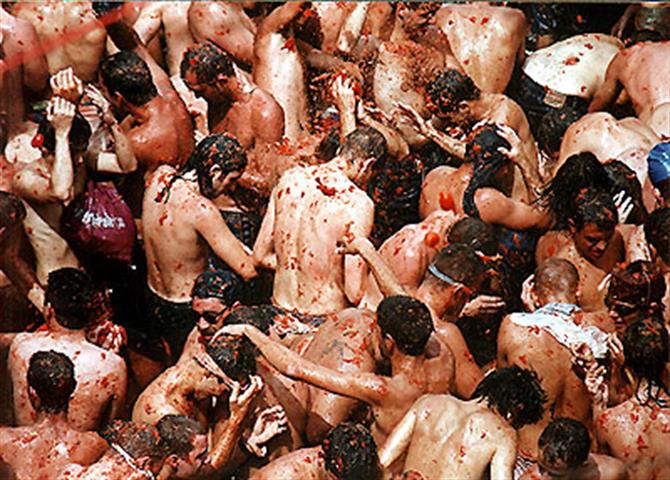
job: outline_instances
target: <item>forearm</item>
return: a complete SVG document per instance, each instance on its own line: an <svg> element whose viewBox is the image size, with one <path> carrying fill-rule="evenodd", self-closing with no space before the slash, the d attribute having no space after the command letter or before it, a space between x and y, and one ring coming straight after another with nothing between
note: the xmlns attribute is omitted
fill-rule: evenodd
<svg viewBox="0 0 670 480"><path fill-rule="evenodd" d="M218 439L211 449L209 456L209 463L214 470L221 470L228 464L237 444L240 434L241 424L245 416L244 414L236 414L227 419L225 426Z"/></svg>
<svg viewBox="0 0 670 480"><path fill-rule="evenodd" d="M360 35L366 19L368 9L370 5L369 2L360 2L362 3L357 3L354 9L347 18L339 33L337 44L338 50L344 53L348 53L352 49Z"/></svg>
<svg viewBox="0 0 670 480"><path fill-rule="evenodd" d="M135 171L137 168L137 161L133 151L132 144L130 140L116 121L112 121L108 124L114 139L114 149L120 170L124 173L129 173Z"/></svg>
<svg viewBox="0 0 670 480"><path fill-rule="evenodd" d="M359 254L367 263L375 278L379 285L380 289L384 296L407 295L407 293L396 278L394 274L368 239L357 238L354 242L355 247Z"/></svg>
<svg viewBox="0 0 670 480"><path fill-rule="evenodd" d="M400 457L410 444L416 420L416 415L414 411L410 410L395 428L383 446L379 451L379 461L383 468L387 469L394 461Z"/></svg>
<svg viewBox="0 0 670 480"><path fill-rule="evenodd" d="M466 145L465 143L450 136L431 127L429 127L427 131L423 132L427 138L433 141L444 150L453 155L461 159L465 159L466 149Z"/></svg>
<svg viewBox="0 0 670 480"><path fill-rule="evenodd" d="M62 201L70 200L74 179L74 171L73 164L70 152L68 136L69 131L57 131L56 134L55 160L53 165L53 169L50 181L50 189L53 196Z"/></svg>

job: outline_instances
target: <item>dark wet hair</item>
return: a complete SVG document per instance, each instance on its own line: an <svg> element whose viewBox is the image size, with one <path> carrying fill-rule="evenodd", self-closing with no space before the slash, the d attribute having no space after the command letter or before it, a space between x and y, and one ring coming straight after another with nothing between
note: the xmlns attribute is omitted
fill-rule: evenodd
<svg viewBox="0 0 670 480"><path fill-rule="evenodd" d="M47 286L45 292L45 304L53 307L58 324L68 329L79 330L93 322L101 300L100 292L96 289L91 278L87 273L77 269L68 267L49 272Z"/></svg>
<svg viewBox="0 0 670 480"><path fill-rule="evenodd" d="M579 193L575 201L576 208L571 218L578 232L587 224L593 224L602 230L609 231L614 229L618 222L618 213L611 196L608 192L605 192L591 189L587 189Z"/></svg>
<svg viewBox="0 0 670 480"><path fill-rule="evenodd" d="M546 395L535 372L531 370L522 369L516 366L495 370L488 374L479 384L473 393L472 398L486 399L488 406L495 409L502 416L507 419L514 428L518 429L525 425L533 424L541 419L544 411L543 405L546 401Z"/></svg>
<svg viewBox="0 0 670 480"><path fill-rule="evenodd" d="M510 149L511 145L498 133L499 129L495 124L485 124L474 131L467 145L465 161L473 164L473 175L463 197L463 207L466 214L472 216L479 217L478 209L475 204L474 195L477 190L484 187L495 187L495 176L501 168L510 162L510 158L497 150L501 148Z"/></svg>
<svg viewBox="0 0 670 480"><path fill-rule="evenodd" d="M101 17L112 11L117 9L123 7L124 3L123 1L96 0L92 2L92 8L95 13L97 17Z"/></svg>
<svg viewBox="0 0 670 480"><path fill-rule="evenodd" d="M233 62L230 56L227 52L211 41L207 41L202 43L194 44L188 47L184 53L180 65L181 78L185 78L186 73L190 71L194 73L199 84L211 84L217 81L219 76L229 77L234 74Z"/></svg>
<svg viewBox="0 0 670 480"><path fill-rule="evenodd" d="M462 243L470 246L475 250L490 256L497 254L499 245L498 239L494 229L491 225L479 219L472 217L466 217L459 220L453 225L448 234L448 243L453 244Z"/></svg>
<svg viewBox="0 0 670 480"><path fill-rule="evenodd" d="M68 137L69 146L73 153L78 152L85 152L88 147L88 143L92 133L89 122L78 112L75 112L72 122ZM38 124L38 128L36 133L42 135L43 139L41 146L51 153L55 152L56 143L55 130L47 118L46 114L40 113L35 115Z"/></svg>
<svg viewBox="0 0 670 480"><path fill-rule="evenodd" d="M383 334L388 334L394 341L401 352L407 355L416 356L420 355L424 352L425 346L434 330L431 314L426 305L412 297L398 295L385 298L377 307L377 322Z"/></svg>
<svg viewBox="0 0 670 480"><path fill-rule="evenodd" d="M224 176L233 172L243 172L247 165L247 157L244 150L236 138L228 134L220 133L222 134L211 134L199 142L188 160L184 170L187 171L193 169L196 171L200 190L203 195L208 198L212 198L214 194L213 190L211 169L215 166L220 167Z"/></svg>
<svg viewBox="0 0 670 480"><path fill-rule="evenodd" d="M628 48L638 43L647 42L661 42L667 40L662 33L658 32L654 30L646 29L642 29L634 32L625 44L626 48Z"/></svg>
<svg viewBox="0 0 670 480"><path fill-rule="evenodd" d="M369 158L374 158L376 162L382 160L387 154L387 143L385 138L380 132L373 128L369 127L359 127L345 137L339 150L338 155L351 160L363 160Z"/></svg>
<svg viewBox="0 0 670 480"><path fill-rule="evenodd" d="M113 95L118 92L130 103L135 106L140 106L144 105L158 95L150 70L146 63L140 58L138 54L130 50L123 50L115 54L105 58L100 65L100 71L103 83L111 95Z"/></svg>
<svg viewBox="0 0 670 480"><path fill-rule="evenodd" d="M429 99L434 106L440 111L444 113L450 112L456 109L460 102L474 100L479 97L480 92L470 77L461 73L454 69L447 69L438 75L426 85L426 92Z"/></svg>
<svg viewBox="0 0 670 480"><path fill-rule="evenodd" d="M664 276L657 270L652 262L642 260L638 260L624 266L617 266L612 272L607 294L605 298L605 303L609 308L618 301L634 305L639 316L645 316L656 312L661 313L663 309L663 300L666 290L666 284Z"/></svg>
<svg viewBox="0 0 670 480"><path fill-rule="evenodd" d="M648 214L643 202L642 192L642 188L635 172L629 167L619 160L613 160L606 163L604 167L610 179L611 183L610 193L614 195L623 190L625 191L627 196L631 197L634 206L625 223L630 224L640 225L644 223Z"/></svg>
<svg viewBox="0 0 670 480"><path fill-rule="evenodd" d="M69 402L77 384L75 377L74 365L70 358L62 353L51 350L35 352L30 358L27 374L27 383L36 393L40 401L39 410L51 413L58 413L67 411Z"/></svg>
<svg viewBox="0 0 670 480"><path fill-rule="evenodd" d="M255 306L250 306L235 308L226 318L225 325L236 324L246 324L254 326L267 335L270 333L270 328L274 323L275 316L281 314L281 310L272 305L259 305Z"/></svg>
<svg viewBox="0 0 670 480"><path fill-rule="evenodd" d="M539 146L543 151L549 154L553 154L559 152L563 137L569 126L581 118L583 112L579 109L566 105L558 109L552 109L543 115L538 125L536 138Z"/></svg>
<svg viewBox="0 0 670 480"><path fill-rule="evenodd" d="M440 272L448 276L455 281L460 283L473 290L477 289L479 281L484 273L488 270L487 264L476 252L473 247L463 244L452 244L439 251L433 258L431 264ZM440 279L429 271L425 274L430 278L438 280Z"/></svg>
<svg viewBox="0 0 670 480"><path fill-rule="evenodd" d="M670 208L664 207L655 210L651 213L645 223L644 230L647 242L655 248L659 256L666 264L670 265Z"/></svg>
<svg viewBox="0 0 670 480"><path fill-rule="evenodd" d="M322 442L325 466L326 470L332 473L339 480L375 480L381 478L381 470L378 460L377 446L372 436L367 428L360 424L349 422L339 424L331 430Z"/></svg>
<svg viewBox="0 0 670 480"><path fill-rule="evenodd" d="M0 227L9 227L20 224L26 218L26 209L20 198L13 194L5 191L0 191Z"/></svg>
<svg viewBox="0 0 670 480"><path fill-rule="evenodd" d="M216 298L222 301L227 307L231 307L239 300L244 283L236 273L226 270L220 270L208 269L197 277L192 290L192 297L200 299Z"/></svg>
<svg viewBox="0 0 670 480"><path fill-rule="evenodd" d="M636 391L636 397L639 401L639 384L642 379L648 380L647 398L642 404L646 407L652 400L658 405L665 408L669 405L659 397L661 388L667 393L667 389L662 379L669 353L668 348L668 334L661 316L655 315L648 318L634 322L627 327L624 335L623 342L625 361L624 365L632 369L638 380L638 387Z"/></svg>
<svg viewBox="0 0 670 480"><path fill-rule="evenodd" d="M135 460L145 457L153 459L165 459L167 455L165 450L160 443L160 436L157 429L153 425L116 419L106 428L100 433L101 437L109 443L118 445Z"/></svg>
<svg viewBox="0 0 670 480"><path fill-rule="evenodd" d="M317 150L317 155L320 160L324 161L328 161L336 157L338 151L340 147L339 131L333 127L328 134L321 141Z"/></svg>
<svg viewBox="0 0 670 480"><path fill-rule="evenodd" d="M168 455L173 454L181 458L186 458L194 448L193 441L194 437L198 435L203 435L207 433L200 423L194 419L190 417L182 415L166 415L159 420L156 424L156 428L160 437L160 446Z"/></svg>
<svg viewBox="0 0 670 480"><path fill-rule="evenodd" d="M567 228L569 218L573 216L576 209L575 199L583 189L596 189L609 192L611 188L611 181L604 167L591 152L583 152L569 157L560 167L549 185L542 193L541 203L553 213L555 224L555 229L559 230Z"/></svg>
<svg viewBox="0 0 670 480"><path fill-rule="evenodd" d="M574 468L584 463L588 459L591 443L590 435L587 428L580 421L570 418L561 417L553 420L543 431L539 438L538 445L542 453L543 458L551 465L564 465L570 468Z"/></svg>
<svg viewBox="0 0 670 480"><path fill-rule="evenodd" d="M549 258L536 268L535 275L535 287L538 292L544 294L570 293L575 294L577 290L579 281L579 272L571 262L565 259L553 258Z"/></svg>
<svg viewBox="0 0 670 480"><path fill-rule="evenodd" d="M245 337L241 336L223 335L219 335L205 345L205 350L227 376L243 385L249 382L249 376L256 374L256 363L254 347L252 343Z"/></svg>

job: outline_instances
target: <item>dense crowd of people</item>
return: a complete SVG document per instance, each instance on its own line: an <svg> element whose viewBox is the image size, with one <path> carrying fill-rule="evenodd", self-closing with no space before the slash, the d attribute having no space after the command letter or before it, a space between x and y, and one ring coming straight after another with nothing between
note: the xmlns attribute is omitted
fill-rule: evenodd
<svg viewBox="0 0 670 480"><path fill-rule="evenodd" d="M2 2L0 14L0 480L297 479L347 480L538 479L670 479L670 31L670 4L525 4L374 2L48 1Z"/></svg>

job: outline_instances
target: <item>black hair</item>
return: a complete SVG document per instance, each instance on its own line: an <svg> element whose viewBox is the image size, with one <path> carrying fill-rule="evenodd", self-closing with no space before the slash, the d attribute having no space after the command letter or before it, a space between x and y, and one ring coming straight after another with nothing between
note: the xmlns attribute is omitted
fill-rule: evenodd
<svg viewBox="0 0 670 480"><path fill-rule="evenodd" d="M96 289L91 278L87 273L77 269L68 267L49 272L45 294L45 304L52 306L58 323L63 327L74 330L81 329L93 322L98 309L101 298L100 292Z"/></svg>
<svg viewBox="0 0 670 480"><path fill-rule="evenodd" d="M539 146L543 151L549 154L553 154L559 152L563 137L569 126L581 118L583 112L579 109L564 104L560 109L552 109L543 115L538 125L536 138Z"/></svg>
<svg viewBox="0 0 670 480"><path fill-rule="evenodd" d="M239 300L244 283L237 274L228 270L209 269L197 276L192 292L192 297L200 299L216 298L222 301L227 307L231 307Z"/></svg>
<svg viewBox="0 0 670 480"><path fill-rule="evenodd" d="M655 210L650 214L644 226L645 235L647 242L655 248L659 256L664 263L670 265L670 208L664 207Z"/></svg>
<svg viewBox="0 0 670 480"><path fill-rule="evenodd" d="M85 152L88 147L88 143L92 132L89 122L77 111L73 118L70 130L68 134L68 141L72 153L79 152ZM35 115L38 125L37 134L41 135L43 139L41 146L51 153L55 153L56 143L55 130L47 118L46 114L40 113Z"/></svg>
<svg viewBox="0 0 670 480"><path fill-rule="evenodd" d="M281 310L272 305L258 305L254 306L248 306L236 308L225 318L225 325L238 324L245 324L254 326L267 335L270 333L270 328L274 323L275 316L281 314Z"/></svg>
<svg viewBox="0 0 670 480"><path fill-rule="evenodd" d="M15 225L19 225L26 218L26 209L20 198L13 194L5 191L0 191L0 227L6 227L8 228Z"/></svg>
<svg viewBox="0 0 670 480"><path fill-rule="evenodd" d="M655 312L661 313L663 309L663 300L666 290L666 284L664 276L657 270L652 262L642 260L638 260L624 266L616 266L612 272L605 301L606 306L610 307L617 301L634 305L638 315L642 317Z"/></svg>
<svg viewBox="0 0 670 480"><path fill-rule="evenodd" d="M144 105L158 95L158 93L153 81L151 73L146 63L140 58L138 54L130 50L123 50L104 59L100 66L100 71L103 83L111 95L118 93L122 95L125 100L135 106L140 106Z"/></svg>
<svg viewBox="0 0 670 480"><path fill-rule="evenodd" d="M499 128L493 124L485 124L474 131L467 145L465 161L473 164L473 175L463 197L463 208L467 215L478 217L478 210L475 204L474 197L476 190L485 187L495 187L495 176L501 168L510 162L509 157L499 151L500 148L511 149L510 143L499 134Z"/></svg>
<svg viewBox="0 0 670 480"><path fill-rule="evenodd" d="M625 223L630 224L640 225L644 223L648 214L643 202L642 192L642 188L636 174L632 169L622 162L618 160L613 160L606 163L604 167L610 179L611 183L610 193L614 195L622 190L625 191L627 196L631 197L633 204L633 208Z"/></svg>
<svg viewBox="0 0 670 480"><path fill-rule="evenodd" d="M576 207L571 219L577 231L581 230L586 224L594 224L600 229L606 231L614 230L618 222L618 214L611 195L607 192L591 189L587 189L580 192L575 201Z"/></svg>
<svg viewBox="0 0 670 480"><path fill-rule="evenodd" d="M339 132L337 128L331 128L328 134L324 136L322 140L319 144L317 151L317 156L320 160L324 161L328 161L336 157L338 151L340 147L340 143Z"/></svg>
<svg viewBox="0 0 670 480"><path fill-rule="evenodd" d="M668 348L668 334L661 316L653 315L645 319L636 321L629 325L626 329L623 340L624 354L625 360L624 365L630 368L636 376L638 381L638 387L636 391L636 397L639 401L639 383L644 379L648 380L647 389L647 398L642 404L646 407L652 400L658 405L665 408L669 405L659 397L661 388L667 393L667 389L662 379L669 353Z"/></svg>
<svg viewBox="0 0 670 480"><path fill-rule="evenodd" d="M30 358L27 374L27 383L36 393L40 401L39 410L51 413L58 413L67 411L69 402L77 384L75 376L74 365L70 358L62 353L51 350L35 352Z"/></svg>
<svg viewBox="0 0 670 480"><path fill-rule="evenodd" d="M470 246L475 250L489 256L496 255L498 252L499 242L494 228L489 224L479 219L472 217L466 217L457 221L451 228L448 234L448 243L453 244L462 243Z"/></svg>
<svg viewBox="0 0 670 480"><path fill-rule="evenodd" d="M431 314L425 304L409 296L396 295L385 298L377 307L377 322L383 334L389 334L401 352L407 355L416 356L420 355L424 352L425 346L434 330Z"/></svg>
<svg viewBox="0 0 670 480"><path fill-rule="evenodd" d="M479 280L480 282L482 275L489 269L485 261L477 254L473 247L465 244L452 244L439 251L433 258L431 264L440 272L450 277L457 282L461 283L467 287L473 289L477 289ZM428 270L429 278L438 278Z"/></svg>
<svg viewBox="0 0 670 480"><path fill-rule="evenodd" d="M558 170L548 187L542 192L541 203L553 213L555 224L555 229L563 229L567 228L569 218L573 216L576 209L575 199L583 189L596 189L609 192L611 188L611 181L604 167L592 153L584 152L568 157Z"/></svg>
<svg viewBox="0 0 670 480"><path fill-rule="evenodd" d="M376 162L382 160L387 154L387 143L385 138L380 132L373 128L369 127L359 127L345 137L337 154L350 160L363 160L369 158L374 158Z"/></svg>
<svg viewBox="0 0 670 480"><path fill-rule="evenodd" d="M338 480L375 480L381 478L381 469L378 462L377 446L372 436L367 428L360 424L349 422L344 422L334 427L322 441L322 446L326 471L332 472Z"/></svg>
<svg viewBox="0 0 670 480"><path fill-rule="evenodd" d="M170 414L162 417L156 424L156 428L160 437L160 445L167 455L174 454L181 458L186 458L194 448L192 441L196 435L203 435L207 433L200 423L194 419L190 417L182 415L174 415Z"/></svg>
<svg viewBox="0 0 670 480"><path fill-rule="evenodd" d="M101 437L111 444L116 444L120 447L135 460L145 457L153 459L166 459L167 453L160 442L160 436L155 426L148 424L116 419L100 433Z"/></svg>
<svg viewBox="0 0 670 480"><path fill-rule="evenodd" d="M426 92L431 103L440 111L446 113L455 110L460 102L474 100L479 97L480 92L470 77L461 73L454 69L447 69L438 75L426 85Z"/></svg>
<svg viewBox="0 0 670 480"><path fill-rule="evenodd" d="M552 465L564 465L570 468L575 468L587 461L589 454L591 441L588 429L580 421L570 418L561 417L553 420L543 431L538 441L538 445L545 461Z"/></svg>
<svg viewBox="0 0 670 480"><path fill-rule="evenodd" d="M185 78L186 72L191 71L194 73L199 84L211 84L217 81L219 76L229 77L234 74L233 62L230 56L227 52L211 41L192 45L187 48L183 55L180 65L181 78Z"/></svg>
<svg viewBox="0 0 670 480"><path fill-rule="evenodd" d="M522 369L516 366L495 370L488 374L479 384L472 395L472 398L486 399L488 406L497 410L500 415L507 419L514 428L518 429L525 425L533 424L541 419L544 411L543 405L546 401L546 395L535 372L531 370Z"/></svg>
<svg viewBox="0 0 670 480"><path fill-rule="evenodd" d="M649 29L642 29L634 32L628 40L625 45L626 49L638 43L647 42L661 42L667 40L662 33Z"/></svg>
<svg viewBox="0 0 670 480"><path fill-rule="evenodd" d="M535 275L535 288L540 293L548 294L569 293L576 294L579 282L579 272L571 262L567 260L558 258L549 258L536 268Z"/></svg>
<svg viewBox="0 0 670 480"><path fill-rule="evenodd" d="M197 174L198 184L201 192L205 197L210 198L214 197L211 169L216 166L220 167L224 176L233 172L243 172L247 165L247 157L245 151L236 138L228 134L221 133L219 134L211 134L200 141L186 163L184 171L195 169Z"/></svg>
<svg viewBox="0 0 670 480"><path fill-rule="evenodd" d="M504 314L501 312L493 314L481 314L475 317L461 316L457 319L456 324L462 334L467 346L468 350L472 355L476 364L481 367L483 367L496 359L497 355L497 340L500 327Z"/></svg>
<svg viewBox="0 0 670 480"><path fill-rule="evenodd" d="M253 344L245 337L226 335L219 335L205 345L205 350L227 376L232 379L239 382L244 385L249 382L249 376L256 374L256 367L255 350Z"/></svg>
<svg viewBox="0 0 670 480"><path fill-rule="evenodd" d="M123 1L96 0L92 2L92 8L98 18L103 16L119 8L123 7L124 3Z"/></svg>

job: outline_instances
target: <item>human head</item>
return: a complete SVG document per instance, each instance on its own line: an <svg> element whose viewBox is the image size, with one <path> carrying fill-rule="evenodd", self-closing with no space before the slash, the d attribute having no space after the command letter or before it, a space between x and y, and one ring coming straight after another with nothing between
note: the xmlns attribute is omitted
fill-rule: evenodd
<svg viewBox="0 0 670 480"><path fill-rule="evenodd" d="M51 350L35 352L30 358L27 374L27 382L30 400L35 410L51 413L59 413L67 411L70 399L77 385L73 362L64 354Z"/></svg>
<svg viewBox="0 0 670 480"><path fill-rule="evenodd" d="M465 107L465 102L476 100L481 93L469 76L465 75L454 69L447 69L438 75L426 85L426 92L431 108L437 116L444 117L448 117L461 110Z"/></svg>
<svg viewBox="0 0 670 480"><path fill-rule="evenodd" d="M256 374L256 363L254 347L252 343L245 337L222 334L217 336L207 343L205 347L206 352L226 376L231 379L245 386L249 381L249 376Z"/></svg>
<svg viewBox="0 0 670 480"><path fill-rule="evenodd" d="M166 462L171 464L173 469L172 478L192 478L202 466L208 448L207 433L200 423L193 418L181 415L166 415L155 424L160 438L160 445L168 455Z"/></svg>
<svg viewBox="0 0 670 480"><path fill-rule="evenodd" d="M670 142L665 142L657 144L650 152L647 159L648 167L648 172L649 178L654 187L658 190L663 200L666 207L670 206Z"/></svg>
<svg viewBox="0 0 670 480"><path fill-rule="evenodd" d="M347 165L351 167L352 176L352 181L363 185L367 180L371 172L370 165L384 159L387 154L387 142L383 135L378 131L370 127L359 127L346 136L338 152L338 157L347 161Z"/></svg>
<svg viewBox="0 0 670 480"><path fill-rule="evenodd" d="M123 7L124 3L123 1L114 1L102 0L98 0L92 3L93 10L98 18L103 16L119 8Z"/></svg>
<svg viewBox="0 0 670 480"><path fill-rule="evenodd" d="M646 222L644 228L645 236L647 241L654 249L660 258L666 265L670 265L670 208L664 207L656 210L651 213Z"/></svg>
<svg viewBox="0 0 670 480"><path fill-rule="evenodd" d="M589 456L591 441L588 429L580 422L571 418L560 417L553 420L543 431L538 442L539 451L538 462L542 468L556 475L565 475L586 462Z"/></svg>
<svg viewBox="0 0 670 480"><path fill-rule="evenodd" d="M663 275L655 268L653 263L641 260L637 260L629 264L616 266L612 272L608 287L605 303L609 310L610 316L614 320L618 330L622 330L632 322L655 312L661 312L663 307L662 301L666 290L666 284Z"/></svg>
<svg viewBox="0 0 670 480"><path fill-rule="evenodd" d="M186 170L195 169L200 190L203 196L212 199L225 192L234 190L237 180L247 166L247 157L244 150L236 138L228 134L222 133L209 135L199 142L189 158L185 167Z"/></svg>
<svg viewBox="0 0 670 480"><path fill-rule="evenodd" d="M540 148L546 153L554 158L558 156L563 137L569 126L581 118L582 114L581 110L565 105L559 109L552 109L543 115L538 125L536 137Z"/></svg>
<svg viewBox="0 0 670 480"><path fill-rule="evenodd" d="M431 307L436 315L440 317L449 312L458 313L462 308L471 294L479 291L486 279L486 273L490 270L484 261L471 246L463 244L452 244L439 251L433 258L417 293L430 295L431 299Z"/></svg>
<svg viewBox="0 0 670 480"><path fill-rule="evenodd" d="M237 308L230 313L226 318L225 325L240 324L252 325L267 335L270 335L270 328L274 323L274 317L281 312L278 308L272 305L259 305L255 306L246 306Z"/></svg>
<svg viewBox="0 0 670 480"><path fill-rule="evenodd" d="M156 473L160 470L167 455L166 451L160 443L160 436L157 429L152 425L116 419L112 421L111 424L100 433L101 437L107 441L110 445L116 445L131 457L139 468L149 470Z"/></svg>
<svg viewBox="0 0 670 480"><path fill-rule="evenodd" d="M613 160L606 163L604 167L611 181L610 193L614 195L623 190L626 195L630 197L633 203L633 209L624 223L639 225L644 223L647 216L647 212L643 202L642 193L642 188L636 174L632 169L622 162L618 160Z"/></svg>
<svg viewBox="0 0 670 480"><path fill-rule="evenodd" d="M151 73L146 63L132 50L123 50L115 54L105 58L100 65L100 74L103 85L117 105L126 102L135 107L141 107L156 97L158 93L153 81Z"/></svg>
<svg viewBox="0 0 670 480"><path fill-rule="evenodd" d="M197 325L198 329L205 340L209 340L223 325L226 311L232 308L239 300L243 286L243 282L238 275L230 271L210 269L202 273L197 277L193 288L191 305L192 309L199 317Z"/></svg>
<svg viewBox="0 0 670 480"><path fill-rule="evenodd" d="M334 427L322 441L322 446L326 470L334 475L339 480L376 480L381 478L381 469L378 462L377 446L372 436L367 428L360 424L351 422L344 422Z"/></svg>
<svg viewBox="0 0 670 480"><path fill-rule="evenodd" d="M434 329L430 312L425 304L409 296L396 295L385 298L377 307L377 322L383 334L390 336L399 350L405 355L416 356L423 354L426 345Z"/></svg>
<svg viewBox="0 0 670 480"><path fill-rule="evenodd" d="M576 208L568 223L575 247L580 254L589 261L594 262L601 258L608 247L618 222L618 214L610 193L588 189L578 195L576 201Z"/></svg>
<svg viewBox="0 0 670 480"><path fill-rule="evenodd" d="M471 397L487 401L488 406L496 411L509 422L512 427L518 429L525 425L533 424L540 420L543 414L543 405L546 401L546 395L535 372L531 370L522 369L517 366L497 369L488 374L479 384Z"/></svg>
<svg viewBox="0 0 670 480"><path fill-rule="evenodd" d="M0 191L0 241L7 235L21 228L22 223L26 216L26 210L24 205L18 197L10 193L4 191Z"/></svg>
<svg viewBox="0 0 670 480"><path fill-rule="evenodd" d="M474 250L482 253L488 256L493 256L498 254L498 249L499 243L494 229L491 225L476 218L467 216L459 220L453 225L448 234L448 244L454 244L461 243L471 246Z"/></svg>
<svg viewBox="0 0 670 480"><path fill-rule="evenodd" d="M181 60L180 69L181 76L189 88L210 102L220 100L226 83L230 78L235 76L234 65L229 54L211 41L192 45L187 48Z"/></svg>
<svg viewBox="0 0 670 480"><path fill-rule="evenodd" d="M83 154L88 147L88 143L92 133L89 122L77 111L74 115L68 136L68 142L72 154ZM45 114L36 114L38 126L36 134L33 141L33 146L38 146L44 155L55 155L56 141L55 130ZM34 143L39 139L38 144Z"/></svg>
<svg viewBox="0 0 670 480"><path fill-rule="evenodd" d="M581 191L585 189L594 189L611 192L611 181L604 167L592 153L588 152L578 153L567 158L557 171L549 186L544 191L542 195L543 202L553 215L557 229L567 228L569 218L574 215L576 204L575 200Z"/></svg>
<svg viewBox="0 0 670 480"><path fill-rule="evenodd" d="M91 278L87 273L77 269L68 267L49 272L45 294L45 304L47 312L51 312L57 323L62 327L73 330L79 330L93 322L101 300L100 292L95 287Z"/></svg>
<svg viewBox="0 0 670 480"><path fill-rule="evenodd" d="M540 305L545 305L553 301L561 301L565 303L576 303L578 283L579 283L579 273L573 264L565 259L549 258L537 267L534 277L534 286L533 293L536 302Z"/></svg>
<svg viewBox="0 0 670 480"><path fill-rule="evenodd" d="M638 380L647 380L649 385L648 391L649 397L645 405L651 400L658 402L658 397L652 393L652 386L659 387L663 386L662 378L668 358L668 334L661 316L653 315L646 318L632 323L626 329L623 340L624 354L625 360L624 365L630 368Z"/></svg>

